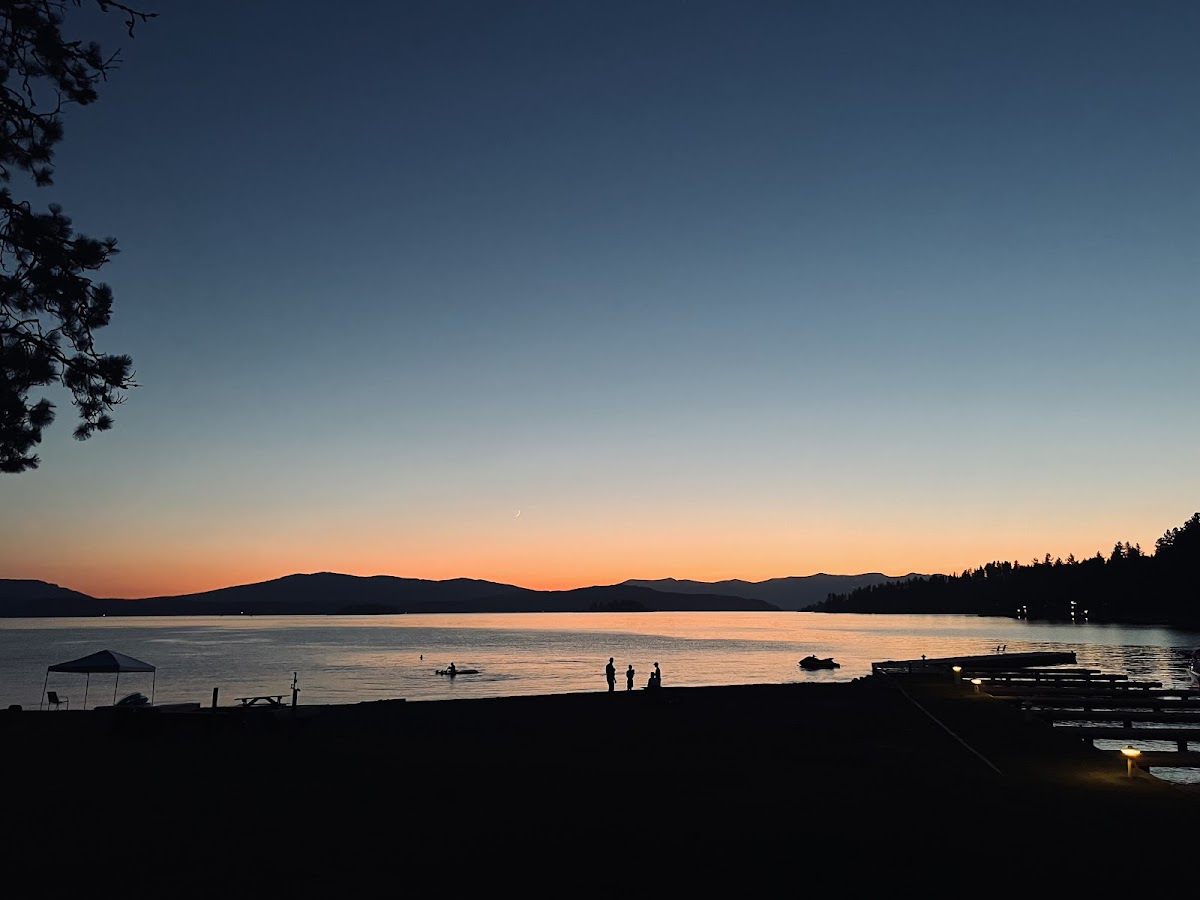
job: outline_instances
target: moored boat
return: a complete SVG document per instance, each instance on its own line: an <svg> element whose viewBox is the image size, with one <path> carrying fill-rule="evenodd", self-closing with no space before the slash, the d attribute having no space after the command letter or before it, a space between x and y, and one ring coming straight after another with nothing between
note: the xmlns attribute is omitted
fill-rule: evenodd
<svg viewBox="0 0 1200 900"><path fill-rule="evenodd" d="M814 655L809 655L799 661L798 665L802 668L807 670L828 669L840 668L840 664L835 662L833 658L819 658Z"/></svg>

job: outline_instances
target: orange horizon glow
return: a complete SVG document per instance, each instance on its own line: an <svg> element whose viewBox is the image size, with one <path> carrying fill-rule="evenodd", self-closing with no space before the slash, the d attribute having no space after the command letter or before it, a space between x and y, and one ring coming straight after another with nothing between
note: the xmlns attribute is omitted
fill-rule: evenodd
<svg viewBox="0 0 1200 900"><path fill-rule="evenodd" d="M260 26L221 30L223 54L295 75L294 89L273 91L267 117L242 65L211 67L213 14L200 4L171 3L170 45L139 41L99 110L71 114L61 179L53 190L86 233L115 233L113 325L97 334L97 353L131 356L138 377L103 434L78 442L76 398L60 378L29 392L56 405L58 419L32 447L38 467L0 477L0 579L37 579L103 599L177 596L319 572L443 581L460 577L555 592L640 579L759 582L812 575L957 575L992 563L1092 557L1128 542L1153 555L1156 540L1200 510L1195 344L1200 325L1193 180L1200 121L1187 115L1200 74L1192 4L1120 9L968 7L954 16L913 16L887 3L880 21L847 4L592 4L536 19L498 5L376 3L352 16L327 17L259 4L262 29L286 28L288 41L262 41ZM363 79L364 39L404 34L403 77ZM334 139L312 133L311 110L331 92L347 99ZM291 70L297 40L323 47L321 66ZM205 112L237 126L241 154ZM301 172L320 185L316 204L297 184ZM354 158L354 167L330 167L331 153Z"/></svg>
<svg viewBox="0 0 1200 900"><path fill-rule="evenodd" d="M819 574L855 575L875 572L898 578L911 574L957 574L1001 559L1026 564L1049 553L1053 557L1085 559L1100 551L1106 557L1117 537L1064 541L1060 535L1000 534L989 540L965 537L948 529L939 533L860 532L847 539L844 532L797 533L745 530L733 536L701 531L663 533L558 533L534 530L535 534L476 535L474 541L409 538L407 548L397 551L392 540L360 541L345 548L318 537L250 541L226 535L220 540L153 545L148 539L137 546L97 543L67 562L53 557L53 544L31 542L20 557L0 561L2 577L41 580L100 598L138 598L188 594L277 579L288 575L327 572L359 576L383 575L437 581L466 577L540 590L563 590L618 583L631 579L674 579L710 582L736 579L751 582ZM1154 538L1133 541L1152 554ZM1006 545L1014 552L995 552Z"/></svg>

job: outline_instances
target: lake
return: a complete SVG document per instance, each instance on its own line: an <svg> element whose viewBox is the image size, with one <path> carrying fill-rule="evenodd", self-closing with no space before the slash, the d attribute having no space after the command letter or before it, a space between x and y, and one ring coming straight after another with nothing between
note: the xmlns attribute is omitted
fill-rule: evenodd
<svg viewBox="0 0 1200 900"><path fill-rule="evenodd" d="M1075 651L1078 664L1174 687L1188 687L1185 665L1200 636L1192 631L1155 626L1033 622L1015 619L943 615L881 615L778 612L417 614L388 616L164 617L0 620L0 704L38 709L48 688L70 698L72 709L108 704L134 690L153 696L157 703L192 701L208 706L216 688L220 705L234 705L236 697L290 693L295 675L301 704L347 703L394 698L423 701L606 690L604 666L612 655L618 672L618 690L624 690L626 666L636 669L635 688L642 689L655 661L660 662L664 687L826 681L847 682L870 674L872 662L901 659L1027 651ZM83 675L47 672L47 667L107 648L155 665L155 674ZM797 665L808 654L835 658L841 668L808 672ZM1200 773L1190 769L1155 769L1163 780L1196 783ZM434 673L450 664L480 672L451 679ZM1142 749L1174 750L1174 744L1149 741ZM1120 743L1097 741L1097 747L1116 748Z"/></svg>
<svg viewBox="0 0 1200 900"><path fill-rule="evenodd" d="M86 684L88 707L113 702L115 691L153 693L157 702L195 701L208 705L216 687L221 705L231 705L237 696L290 693L295 672L301 704L338 703L394 698L418 701L605 690L604 667L610 655L616 660L619 689L625 689L625 667L634 665L636 688L643 687L655 660L661 664L664 687L850 680L870 674L873 661L988 653L1003 645L1009 651L1075 650L1079 664L1174 686L1187 686L1185 662L1200 638L1195 632L1152 626L1047 623L973 616L824 614L788 612L557 613L278 617L274 616L0 619L0 704L38 708L45 685L71 698L73 708L83 705ZM46 672L48 666L105 649L127 654L158 667L155 675L93 676ZM839 661L840 669L805 672L796 663L809 653ZM453 661L457 667L479 669L479 674L450 679L434 674Z"/></svg>

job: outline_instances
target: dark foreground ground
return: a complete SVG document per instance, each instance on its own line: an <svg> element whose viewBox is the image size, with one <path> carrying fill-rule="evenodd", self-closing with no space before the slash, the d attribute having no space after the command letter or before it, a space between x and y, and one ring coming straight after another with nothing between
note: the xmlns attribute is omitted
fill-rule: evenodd
<svg viewBox="0 0 1200 900"><path fill-rule="evenodd" d="M943 679L900 681L871 677L851 683L744 686L411 703L397 701L283 711L221 710L183 716L152 712L0 712L4 760L3 857L8 873L30 872L34 879L11 897L72 896L97 888L137 896L393 896L414 892L467 893L466 884L487 881L497 890L553 883L566 896L655 891L749 894L788 877L787 894L818 886L928 890L951 874L980 894L1012 877L1044 886L1071 871L1074 884L1191 844L1200 807L1197 793L1148 777L1127 778L1123 761L1024 719L1018 710Z"/></svg>

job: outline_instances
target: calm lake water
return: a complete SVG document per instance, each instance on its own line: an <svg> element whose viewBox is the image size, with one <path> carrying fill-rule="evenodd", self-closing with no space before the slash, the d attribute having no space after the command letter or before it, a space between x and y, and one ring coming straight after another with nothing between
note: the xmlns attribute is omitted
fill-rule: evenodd
<svg viewBox="0 0 1200 900"><path fill-rule="evenodd" d="M222 706L246 695L289 694L295 672L302 704L341 703L393 698L417 701L605 690L604 665L614 656L621 690L627 665L636 668L635 687L642 688L655 660L661 664L664 687L850 680L870 674L873 661L988 653L1005 644L1008 651L1075 650L1079 664L1174 686L1187 686L1185 664L1200 634L1161 627L1031 623L1023 620L961 616L823 614L788 612L722 613L593 613L274 617L169 617L0 620L0 704L37 708L43 699L43 685L71 698L72 709L84 705L85 676L47 672L47 667L107 648L156 665L156 674L94 675L87 684L87 707L111 703L115 693L154 692L156 703L193 701L208 705L216 687ZM837 670L805 672L796 663L809 653L839 661ZM451 663L480 672L451 679L434 674Z"/></svg>
<svg viewBox="0 0 1200 900"><path fill-rule="evenodd" d="M300 704L346 703L393 698L420 701L606 690L604 667L610 655L616 660L619 690L625 690L625 667L634 665L636 689L642 689L655 661L660 662L664 687L852 680L870 674L872 662L930 657L1027 651L1075 651L1078 664L1174 687L1189 686L1185 665L1200 633L1163 627L1044 623L970 616L825 614L788 612L719 613L598 613L407 615L371 617L169 617L0 620L0 704L38 709L48 688L70 697L72 709L108 704L134 690L153 695L157 703L192 701L208 706L216 687L221 705L234 705L236 697L272 694L290 696L293 674L298 680ZM131 673L123 676L47 673L47 667L105 649L123 653L157 666L154 675ZM797 661L809 654L836 659L840 669L810 672L799 669ZM1189 769L1155 769L1155 775L1168 781L1200 783L1200 772ZM451 663L480 672L451 679L434 673ZM1172 750L1175 744L1147 741L1142 748ZM1097 741L1097 746L1115 749L1120 743Z"/></svg>

